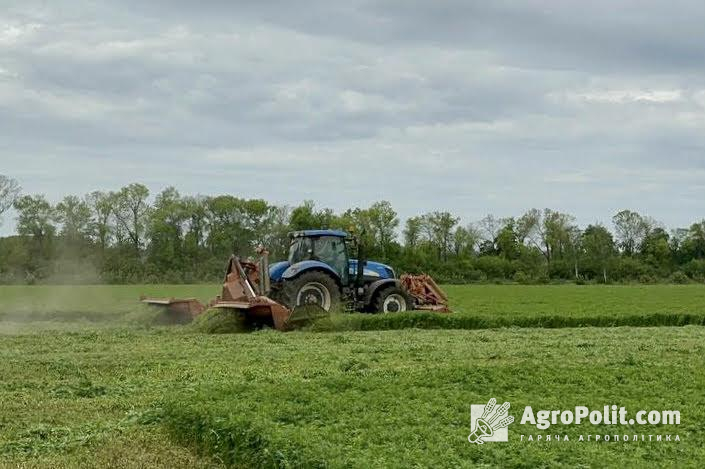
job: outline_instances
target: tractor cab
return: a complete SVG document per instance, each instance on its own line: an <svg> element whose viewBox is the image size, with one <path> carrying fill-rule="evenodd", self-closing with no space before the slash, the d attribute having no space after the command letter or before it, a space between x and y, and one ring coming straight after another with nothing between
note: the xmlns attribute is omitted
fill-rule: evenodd
<svg viewBox="0 0 705 469"><path fill-rule="evenodd" d="M362 271L358 271L359 258L364 257L356 239L344 231L332 230L304 230L290 233L291 241L287 262L274 264L270 270L271 281L278 282L293 267L295 274L299 273L304 269L316 266L320 269L327 270L334 274L341 287L348 287L357 282L359 286L383 279L396 279L396 274L390 266L381 263L362 259ZM351 258L350 252L356 252L357 258Z"/></svg>
<svg viewBox="0 0 705 469"><path fill-rule="evenodd" d="M304 261L314 261L321 262L330 267L340 280L341 285L347 286L349 282L349 258L347 246L348 234L342 231L324 230L297 231L290 234L292 239L289 251L288 262L292 266Z"/></svg>

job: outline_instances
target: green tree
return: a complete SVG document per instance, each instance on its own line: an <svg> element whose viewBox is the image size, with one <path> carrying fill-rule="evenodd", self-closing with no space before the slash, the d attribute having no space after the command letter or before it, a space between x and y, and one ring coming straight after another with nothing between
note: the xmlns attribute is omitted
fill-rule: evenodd
<svg viewBox="0 0 705 469"><path fill-rule="evenodd" d="M672 255L670 241L670 237L667 231L660 226L649 231L642 242L641 249L641 253L644 257L647 263L658 268L666 269L670 266Z"/></svg>
<svg viewBox="0 0 705 469"><path fill-rule="evenodd" d="M246 228L244 219L243 200L229 195L209 197L206 202L206 215L208 236L206 243L212 254L216 257L226 257L231 254L247 255L253 239L253 234Z"/></svg>
<svg viewBox="0 0 705 469"><path fill-rule="evenodd" d="M402 272L429 272L442 281L476 281L489 278L512 278L517 274L525 281L542 278L547 274L555 278L587 277L608 280L608 271L613 280L632 279L670 278L674 272L683 272L695 280L705 277L705 220L669 233L651 219L627 210L614 216L615 236L603 226L593 225L581 232L571 215L548 209L527 211L519 219L488 216L474 224L460 226L458 218L445 211L430 212L407 219L402 232L403 247L396 241L399 219L388 201L377 202L366 208L351 208L338 215L328 208L318 209L311 200L293 208L273 205L262 199L247 200L227 195L210 197L182 197L175 188L168 187L156 196L153 206L149 205L149 190L141 184L131 184L115 192L93 192L82 199L70 194L54 207L42 196L17 197L20 188L6 177L2 180L4 207L11 198L18 213L18 238L0 241L0 281L15 281L29 273L29 279L60 273L66 278L79 278L86 269L99 268L105 280L117 282L211 280L220 276L223 259L234 252L244 256L253 255L255 246L261 244L269 249L273 259L286 257L289 245L288 232L305 229L339 228L354 234L362 241L370 258L384 260Z"/></svg>
<svg viewBox="0 0 705 469"><path fill-rule="evenodd" d="M337 224L339 227L354 235L363 246L367 256L378 256L382 255L382 250L379 244L376 229L372 224L370 209L355 208L346 210L338 219Z"/></svg>
<svg viewBox="0 0 705 469"><path fill-rule="evenodd" d="M537 248L543 253L542 244L543 243L542 222L543 217L542 213L539 209L533 208L524 213L516 222L515 229L520 242L532 245Z"/></svg>
<svg viewBox="0 0 705 469"><path fill-rule="evenodd" d="M605 284L608 280L607 270L611 259L615 257L616 252L614 240L612 235L605 227L598 224L588 226L585 230L582 237L582 245L587 261L601 271Z"/></svg>
<svg viewBox="0 0 705 469"><path fill-rule="evenodd" d="M690 258L683 248L686 239L688 238L689 230L685 228L678 228L671 230L669 243L669 247L674 259L674 264L681 265L685 263Z"/></svg>
<svg viewBox="0 0 705 469"><path fill-rule="evenodd" d="M306 200L303 204L293 209L290 218L290 222L292 231L311 229L323 229L333 227L336 223L336 218L332 210L328 208L316 211L314 202L310 200Z"/></svg>
<svg viewBox="0 0 705 469"><path fill-rule="evenodd" d="M476 228L473 224L470 224L465 227L461 226L457 227L453 235L453 249L454 253L457 258L467 258L475 255L475 247L479 242L481 236Z"/></svg>
<svg viewBox="0 0 705 469"><path fill-rule="evenodd" d="M396 213L388 201L381 201L373 204L368 210L369 222L374 234L377 243L381 250L382 256L386 258L389 252L390 246L396 237L396 230L399 225L399 220Z"/></svg>
<svg viewBox="0 0 705 469"><path fill-rule="evenodd" d="M625 255L631 256L639 250L644 239L650 229L649 220L638 213L628 210L623 210L616 214L613 219L617 241L619 246Z"/></svg>
<svg viewBox="0 0 705 469"><path fill-rule="evenodd" d="M92 234L100 250L101 255L103 255L110 242L111 236L115 228L111 225L111 218L114 213L114 208L116 205L116 195L99 191L94 191L86 196L86 203L91 213Z"/></svg>
<svg viewBox="0 0 705 469"><path fill-rule="evenodd" d="M184 248L188 257L194 260L198 260L201 256L202 252L205 248L205 236L207 224L207 213L206 198L198 196L196 197L184 197L181 201L182 209L187 220L187 224L186 233L184 237Z"/></svg>
<svg viewBox="0 0 705 469"><path fill-rule="evenodd" d="M270 231L273 225L275 212L274 207L264 200L260 199L252 199L243 201L242 208L245 228L251 232L254 245L266 246L270 236Z"/></svg>
<svg viewBox="0 0 705 469"><path fill-rule="evenodd" d="M0 219L1 221L2 214L12 207L19 196L21 189L16 180L7 176L0 174Z"/></svg>
<svg viewBox="0 0 705 469"><path fill-rule="evenodd" d="M150 207L147 200L149 196L149 191L147 187L141 184L133 183L121 189L115 196L115 208L114 213L118 227L126 233L136 255L139 256L141 249L144 244L144 237L146 232Z"/></svg>
<svg viewBox="0 0 705 469"><path fill-rule="evenodd" d="M421 229L422 221L421 217L411 217L407 219L405 224L405 228L403 232L404 242L405 248L413 252L415 251L419 243L421 236Z"/></svg>
<svg viewBox="0 0 705 469"><path fill-rule="evenodd" d="M574 228L574 216L552 210L547 208L542 212L537 209L530 210L519 219L516 225L517 236L520 242L527 240L541 251L549 265L554 258L561 258L571 251L571 232Z"/></svg>
<svg viewBox="0 0 705 469"><path fill-rule="evenodd" d="M580 259L583 249L583 232L576 226L572 226L568 228L567 247L567 253L572 260L574 271L574 275L577 280L580 276Z"/></svg>
<svg viewBox="0 0 705 469"><path fill-rule="evenodd" d="M428 224L431 229L431 242L435 247L438 253L438 260L448 260L448 254L452 251L454 229L459 221L459 217L454 217L451 213L436 211L426 215Z"/></svg>
<svg viewBox="0 0 705 469"><path fill-rule="evenodd" d="M187 221L187 215L179 192L174 187L168 187L157 195L152 209L149 213L148 233L150 241L149 246L149 260L158 268L164 270L170 269L174 271L180 269L184 266L183 237L184 227Z"/></svg>
<svg viewBox="0 0 705 469"><path fill-rule="evenodd" d="M60 234L66 243L73 246L77 246L85 243L90 240L91 230L91 211L89 205L84 201L73 195L68 195L55 207L56 220L62 225Z"/></svg>
<svg viewBox="0 0 705 469"><path fill-rule="evenodd" d="M25 237L24 241L28 254L27 258L28 264L23 267L29 272L31 277L37 275L44 277L50 272L40 272L54 255L54 237L57 229L53 223L55 219L55 211L43 195L26 195L15 200L14 207L18 214L17 223L17 231L20 236Z"/></svg>
<svg viewBox="0 0 705 469"><path fill-rule="evenodd" d="M289 221L291 213L290 207L285 206L272 206L271 226L265 246L269 249L273 259L283 259L287 257L290 243L288 234L291 230Z"/></svg>
<svg viewBox="0 0 705 469"><path fill-rule="evenodd" d="M52 238L56 232L56 228L53 223L55 218L55 211L51 205L43 195L26 195L17 199L14 204L14 208L18 212L17 227L17 232L22 236L28 236L40 241Z"/></svg>
<svg viewBox="0 0 705 469"><path fill-rule="evenodd" d="M368 256L379 256L386 259L390 253L390 249L396 237L396 228L400 225L396 213L389 202L382 201L372 204L368 209L356 208L347 210L338 218L337 225L341 228L357 236L365 247Z"/></svg>
<svg viewBox="0 0 705 469"><path fill-rule="evenodd" d="M510 260L514 260L518 259L521 253L519 238L515 229L516 223L513 219L509 219L504 227L499 232L495 241L498 253L505 259Z"/></svg>
<svg viewBox="0 0 705 469"><path fill-rule="evenodd" d="M690 227L686 236L682 243L682 249L686 254L686 255L692 259L705 259L705 220L698 223L695 223Z"/></svg>
<svg viewBox="0 0 705 469"><path fill-rule="evenodd" d="M481 251L488 253L496 251L497 247L495 243L502 229L508 224L509 220L504 218L498 218L493 215L489 214L476 223L478 230L482 237L481 242Z"/></svg>
<svg viewBox="0 0 705 469"><path fill-rule="evenodd" d="M437 212L425 213L420 217L418 226L420 238L427 252L433 252L438 260L447 260L449 255L453 250L453 237L456 225L460 219L447 212ZM410 227L407 221L407 232Z"/></svg>

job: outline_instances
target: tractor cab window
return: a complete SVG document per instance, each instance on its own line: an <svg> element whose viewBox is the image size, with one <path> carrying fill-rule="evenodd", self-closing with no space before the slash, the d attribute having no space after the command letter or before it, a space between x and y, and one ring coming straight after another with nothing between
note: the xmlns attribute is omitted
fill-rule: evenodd
<svg viewBox="0 0 705 469"><path fill-rule="evenodd" d="M289 261L292 265L299 262L311 259L313 251L313 247L312 243L311 238L300 237L302 238L294 238L290 246L289 257Z"/></svg>
<svg viewBox="0 0 705 469"><path fill-rule="evenodd" d="M332 267L334 271L338 273L343 284L347 284L348 276L348 257L344 239L340 237L330 236L323 236L315 239L313 254L315 259L320 261Z"/></svg>
<svg viewBox="0 0 705 469"><path fill-rule="evenodd" d="M347 251L344 238L333 236L323 236L314 238L304 237L294 238L290 246L288 263L293 264L307 260L318 260L330 266L340 277L343 284L347 284L349 274L348 269L348 260Z"/></svg>

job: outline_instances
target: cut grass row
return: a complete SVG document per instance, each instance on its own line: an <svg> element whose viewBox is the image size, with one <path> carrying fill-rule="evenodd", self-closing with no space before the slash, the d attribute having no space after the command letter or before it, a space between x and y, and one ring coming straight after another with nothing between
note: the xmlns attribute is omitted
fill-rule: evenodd
<svg viewBox="0 0 705 469"><path fill-rule="evenodd" d="M469 286L446 286L454 313L450 315L413 313L387 316L358 314L342 315L329 322L318 325L318 329L339 330L379 330L413 328L478 329L505 327L537 327L548 328L594 326L680 326L690 324L705 325L705 285L606 286L562 286L474 285ZM17 333L28 329L20 326L24 322L42 322L42 328L71 329L78 323L89 324L93 323L122 324L141 321L146 312L138 306L137 299L142 293L152 296L196 297L205 302L218 291L218 286L204 285L170 286L146 285L142 286L21 287L0 287L0 331Z"/></svg>
<svg viewBox="0 0 705 469"><path fill-rule="evenodd" d="M478 332L457 331L376 333L371 334L262 336L262 341L242 344L242 353L250 357L238 363L243 377L227 383L210 383L193 393L178 395L166 401L164 423L177 439L231 465L259 467L469 467L473 466L514 467L655 465L694 466L705 462L702 387L705 383L702 373L705 331L699 328L669 329L603 329L546 331L534 330ZM544 432L529 426L514 425L510 443L478 448L468 444L470 403L482 404L491 397L511 402L517 415L527 404L536 409L570 409L582 404L597 410L614 403L632 410L679 409L684 418L681 426L560 426ZM679 434L682 443L643 443L585 444L577 441L580 434L591 435ZM517 435L569 435L571 442L536 444L521 442Z"/></svg>
<svg viewBox="0 0 705 469"><path fill-rule="evenodd" d="M496 331L386 331L319 334L307 332L284 334L271 331L232 335L190 334L186 329L100 330L68 334L48 333L4 337L0 343L0 400L0 458L7 465L70 466L76 461L91 461L91 454L137 467L142 460L173 467L205 466L215 462L242 467L454 467L645 466L701 467L705 462L705 398L701 390L705 387L705 329L691 326L680 328L515 329ZM611 403L631 410L680 410L681 426L557 426L545 431L515 423L511 428L510 443L475 447L467 442L470 426L469 405L485 403L491 397L511 402L514 417L528 404L537 409L570 409L580 404L599 409ZM679 434L681 443L578 443L578 434ZM572 442L531 444L519 441L519 434L568 434ZM197 451L204 459L197 459L183 447Z"/></svg>
<svg viewBox="0 0 705 469"><path fill-rule="evenodd" d="M392 315L347 314L332 316L330 321L319 321L312 328L317 331L357 331L394 330L415 328L420 329L462 329L466 330L503 328L508 327L535 328L605 327L629 326L638 327L705 325L705 312L697 314L674 313L632 314L597 314L581 316L568 315L534 316L527 316L520 314L491 317L460 313L447 315L422 312L412 312Z"/></svg>

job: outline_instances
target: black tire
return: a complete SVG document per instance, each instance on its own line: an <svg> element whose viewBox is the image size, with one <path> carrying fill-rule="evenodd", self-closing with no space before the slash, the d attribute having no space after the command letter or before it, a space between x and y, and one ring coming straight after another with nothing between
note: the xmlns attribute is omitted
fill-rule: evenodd
<svg viewBox="0 0 705 469"><path fill-rule="evenodd" d="M283 302L288 308L293 309L298 306L313 305L319 306L326 311L330 311L339 309L341 300L341 294L340 289L336 281L329 275L320 271L310 271L302 274L292 280L285 281L282 293Z"/></svg>
<svg viewBox="0 0 705 469"><path fill-rule="evenodd" d="M414 302L410 295L404 290L396 286L389 286L376 293L375 298L371 306L373 312L383 314L390 314L399 312L410 311L414 310Z"/></svg>
<svg viewBox="0 0 705 469"><path fill-rule="evenodd" d="M284 286L282 282L280 282L271 284L271 289L268 295L271 299L281 304L286 305L286 297L284 291Z"/></svg>

